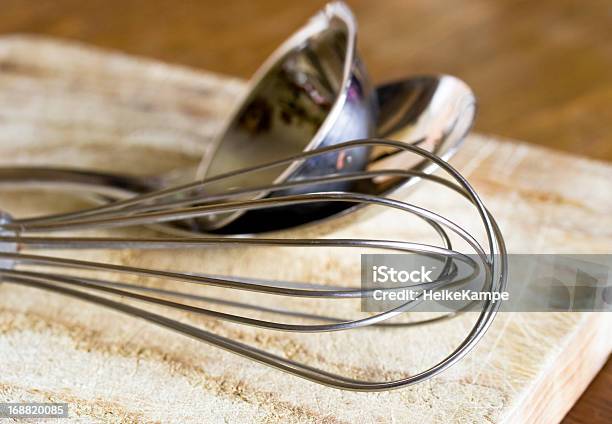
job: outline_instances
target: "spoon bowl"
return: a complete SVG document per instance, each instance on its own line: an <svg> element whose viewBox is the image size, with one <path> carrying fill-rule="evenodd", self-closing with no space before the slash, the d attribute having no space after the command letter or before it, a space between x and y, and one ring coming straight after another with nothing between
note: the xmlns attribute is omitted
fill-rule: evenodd
<svg viewBox="0 0 612 424"><path fill-rule="evenodd" d="M350 10L344 3L336 2L328 5L275 51L260 68L248 84L247 95L238 105L213 143L216 147L213 153L203 157L197 176L199 180L258 165L349 140L366 138L374 135L376 130L377 110L376 92L372 86L356 50L356 22ZM269 168L256 173L242 174L220 180L214 187L221 192L254 184L260 186L298 180L336 173L361 171L368 164L368 149L362 147L317 156L300 163L294 162L283 168ZM198 219L198 226L209 231L224 227L241 216L242 212L209 214ZM305 188L292 188L274 193L263 191L249 198L263 198L303 193ZM350 183L338 182L319 186L306 187L311 191L350 189Z"/></svg>
<svg viewBox="0 0 612 424"><path fill-rule="evenodd" d="M377 127L376 137L418 143L418 146L435 154L443 159L448 160L459 148L474 121L476 112L476 100L472 91L463 81L448 75L423 76L386 84L377 88L378 107L380 112ZM275 231L307 225L313 225L325 220L341 216L361 208L363 204L336 202L322 202L300 207L281 207L248 211L233 222L212 232L219 234L243 234ZM387 169L418 171L429 174L438 169L436 165L418 158L409 152L386 148L375 147L369 151L368 161L363 171L373 171ZM361 180L348 189L360 193L379 196L387 195L401 188L405 189L418 182L419 178L399 176ZM323 191L311 188L307 191Z"/></svg>

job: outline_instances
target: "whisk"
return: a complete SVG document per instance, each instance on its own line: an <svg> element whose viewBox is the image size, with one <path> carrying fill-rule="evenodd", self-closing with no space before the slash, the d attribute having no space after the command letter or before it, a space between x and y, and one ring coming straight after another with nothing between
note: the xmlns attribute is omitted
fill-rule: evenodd
<svg viewBox="0 0 612 424"><path fill-rule="evenodd" d="M121 301L127 299L244 325L279 331L311 333L357 330L369 326L386 328L424 324L454 316L455 312L408 323L388 321L420 304L425 289L437 290L451 285L468 283L475 273L466 278L459 275L457 263L461 262L482 273L485 291L500 292L504 290L507 276L506 251L501 233L494 219L470 184L448 163L414 143L375 139L348 142L300 154L287 159L75 212L16 220L4 213L0 222L0 278L2 282L46 290L109 308L156 324L294 375L335 388L360 391L380 391L404 387L431 378L456 363L476 345L491 324L501 303L485 299L473 327L455 350L435 365L420 373L389 381L364 381L329 372L264 350L175 319ZM140 276L186 284L195 284L231 290L245 290L276 297L280 306L283 297L297 297L321 300L361 299L372 295L369 289L337 287L315 282L299 283L218 275L178 272L23 253L26 249L137 249L220 248L230 246L341 248L376 250L393 253L409 253L436 258L445 266L431 283L410 284L410 288L420 293L416 299L364 318L353 319L258 305L217 297L205 297L185 292L146 286L142 284L93 278L92 274L103 272L119 276ZM370 205L393 209L418 218L430 226L440 239L439 245L376 238L295 238L289 232L252 237L206 236L190 237L100 237L50 236L55 232L178 222L217 213L238 211L245 212L278 208L338 203L355 207ZM443 170L450 179L430 174L431 170L378 169L346 174L333 174L267 186L210 192L213 183L288 163L296 163L331 152L364 147L373 147L408 152ZM326 183L341 181L365 182L383 178L407 183L423 179L441 185L464 197L476 208L486 236L485 246L458 224L432 211L407 202L391 198L388 193L372 195L356 191L313 192L256 199L251 194L261 192L281 193L289 187L321 187ZM298 317L310 322L305 324L256 318L195 305L198 302L286 317ZM475 254L475 259L452 248L451 233L463 240Z"/></svg>

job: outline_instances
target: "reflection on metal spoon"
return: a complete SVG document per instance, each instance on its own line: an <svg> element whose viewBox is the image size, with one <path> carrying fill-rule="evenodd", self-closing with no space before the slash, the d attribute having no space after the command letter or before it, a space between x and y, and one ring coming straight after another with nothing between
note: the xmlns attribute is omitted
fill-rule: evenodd
<svg viewBox="0 0 612 424"><path fill-rule="evenodd" d="M397 140L418 141L420 147L433 153L446 160L456 152L473 123L476 111L476 99L467 85L457 78L445 75L417 77L381 86L377 89L380 115L377 130L377 136ZM243 234L273 231L311 224L353 211L361 206L353 203L324 202L301 207L297 206L250 211L228 225L213 232L221 234ZM430 173L436 170L436 165L408 152L399 152L395 149L375 147L371 151L366 171L373 171L387 169L402 169ZM400 188L416 183L419 178L390 177L386 176L355 183L349 190L361 193L376 195L388 194Z"/></svg>

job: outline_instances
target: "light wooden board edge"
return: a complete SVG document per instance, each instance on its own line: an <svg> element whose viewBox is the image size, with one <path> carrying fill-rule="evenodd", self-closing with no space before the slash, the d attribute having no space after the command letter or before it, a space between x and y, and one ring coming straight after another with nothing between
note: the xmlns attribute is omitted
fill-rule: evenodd
<svg viewBox="0 0 612 424"><path fill-rule="evenodd" d="M608 313L604 312L588 313L581 326L577 327L568 339L557 357L547 365L547 369L539 380L523 395L523 399L512 408L504 419L504 423L541 423L560 422L569 411L607 361L612 351L612 321Z"/></svg>

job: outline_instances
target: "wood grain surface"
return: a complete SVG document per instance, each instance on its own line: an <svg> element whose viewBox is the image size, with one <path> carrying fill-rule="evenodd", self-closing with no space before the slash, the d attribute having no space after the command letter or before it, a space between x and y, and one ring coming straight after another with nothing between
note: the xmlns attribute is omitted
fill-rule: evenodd
<svg viewBox="0 0 612 424"><path fill-rule="evenodd" d="M443 72L456 74L473 86L480 100L480 114L476 126L478 130L518 139L604 160L612 159L610 136L612 125L612 47L609 31L612 20L608 1L550 0L535 2L519 0L462 0L453 4L440 0L389 0L373 2L350 1L360 24L360 48L375 80L382 81L414 73ZM231 0L220 3L210 1L132 0L91 0L87 2L72 0L2 0L0 17L0 33L33 32L80 40L133 53L247 78L276 46L324 2L319 0L297 5L276 0L257 1ZM612 373L609 364L606 372L585 395L583 402L567 419L576 422L589 422L590 415L604 409L612 394L612 386L597 382L610 380Z"/></svg>
<svg viewBox="0 0 612 424"><path fill-rule="evenodd" d="M554 422L561 419L606 360L612 347L610 314L582 313L502 313L477 348L450 370L428 382L392 392L366 394L335 390L309 383L142 322L96 307L85 307L80 301L4 283L0 288L0 351L3 370L0 391L2 400L69 402L74 417L97 422L203 421L310 422ZM197 163L208 142L245 86L239 81L101 51L81 45L65 45L55 41L16 37L0 39L0 164L35 163L93 166L102 169L149 173ZM611 165L518 143L472 135L452 162L473 184L498 220L511 252L606 252L612 241L612 199L604 192L612 175ZM316 335L302 335L261 331L180 313L180 319L253 345L355 377L394 377L426 367L445 356L459 342L474 319L470 313L452 320L395 334L379 329ZM164 269L301 280L313 278L312 263L325 270L322 277L331 283L359 281L359 256L321 250L233 249L166 252L79 252L78 258ZM415 224L406 225L396 210L344 225L333 224L329 237L371 237L426 241L431 235ZM3 190L0 207L18 216L57 212L81 205L59 194ZM472 209L443 190L420 188L409 194L411 201L437 211L470 228L475 223ZM356 305L333 304L333 313L351 314ZM235 293L232 299L252 301L250 293ZM318 311L329 313L330 306L316 305ZM309 230L300 230L294 236L306 236ZM203 293L200 287L189 288L195 293ZM117 230L97 234L123 233Z"/></svg>

